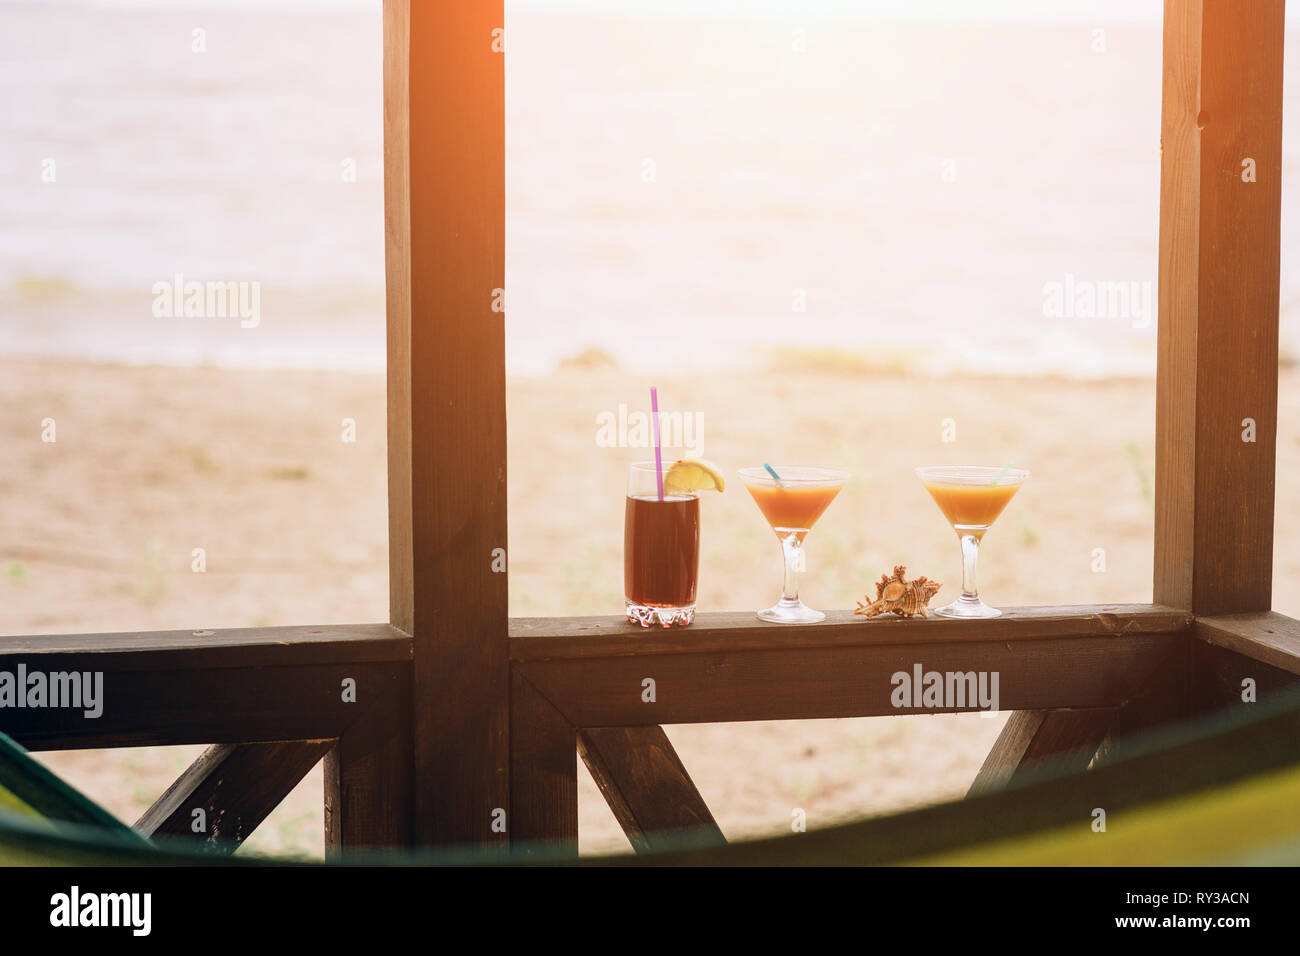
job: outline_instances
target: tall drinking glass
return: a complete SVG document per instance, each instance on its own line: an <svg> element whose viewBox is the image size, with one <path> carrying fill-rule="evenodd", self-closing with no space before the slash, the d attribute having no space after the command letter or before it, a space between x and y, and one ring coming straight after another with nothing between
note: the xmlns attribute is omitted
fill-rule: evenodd
<svg viewBox="0 0 1300 956"><path fill-rule="evenodd" d="M676 490L660 499L656 463L649 461L633 463L630 467L625 512L624 568L626 613L629 621L648 628L656 624L666 627L691 625L695 615L699 554L699 498L697 492Z"/></svg>

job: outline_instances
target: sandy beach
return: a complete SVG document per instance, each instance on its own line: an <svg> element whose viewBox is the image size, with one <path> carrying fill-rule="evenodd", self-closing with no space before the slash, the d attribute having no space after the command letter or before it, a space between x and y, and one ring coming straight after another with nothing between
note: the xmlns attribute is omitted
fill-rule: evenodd
<svg viewBox="0 0 1300 956"><path fill-rule="evenodd" d="M51 633L383 620L387 613L384 385L380 375L133 367L48 360L0 361L0 430L8 450L0 476L0 565L4 570L0 625L7 633ZM1002 605L1148 601L1151 595L1154 383L1146 379L1083 383L1053 379L921 378L847 356L790 353L778 357L780 372L660 378L664 407L700 416L704 454L728 472L765 459L843 467L855 476L809 538L804 598L815 607L848 608L895 562L945 583L937 601L951 599L958 577L957 544L910 469L921 463L1015 461L1034 475L986 540L980 585L988 601ZM670 736L728 837L787 831L794 807L806 810L810 827L961 795L1000 729L1003 719L966 715L672 727ZM636 409L647 382L589 357L547 377L514 378L509 386L511 607L514 616L617 613L621 608L622 510L626 464L645 450L598 445L596 421L623 402ZM778 545L737 480L725 493L703 502L700 607L750 610L770 603L779 588ZM127 820L134 820L202 747L48 754L41 759ZM1289 477L1300 462L1300 375L1286 370L1282 380L1275 602L1282 612L1299 610L1300 544L1300 501ZM318 856L322 847L321 776L318 768L248 842L247 850ZM583 769L580 811L583 852L605 852L627 844ZM207 572L191 571L194 548L205 549ZM342 419L356 421L356 443L342 441ZM46 418L55 419L56 442L40 440Z"/></svg>

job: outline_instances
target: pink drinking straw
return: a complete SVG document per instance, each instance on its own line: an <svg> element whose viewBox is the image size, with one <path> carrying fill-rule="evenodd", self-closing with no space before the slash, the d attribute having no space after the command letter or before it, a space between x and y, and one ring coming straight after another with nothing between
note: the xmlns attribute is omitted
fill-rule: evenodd
<svg viewBox="0 0 1300 956"><path fill-rule="evenodd" d="M655 445L655 456L658 499L662 502L664 498L663 476L659 414L656 388L651 386L651 401L653 420L653 434Z"/></svg>

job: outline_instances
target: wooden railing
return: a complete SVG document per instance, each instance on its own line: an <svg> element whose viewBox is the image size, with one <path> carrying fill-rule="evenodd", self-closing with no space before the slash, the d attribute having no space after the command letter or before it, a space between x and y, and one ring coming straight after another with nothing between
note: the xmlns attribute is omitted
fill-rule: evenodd
<svg viewBox="0 0 1300 956"><path fill-rule="evenodd" d="M1300 681L1300 622L1271 612L1203 618L1156 605L1010 609L1002 618L976 622L871 620L840 612L820 624L796 629L756 622L747 614L703 614L691 629L646 632L617 618L521 619L511 623L511 801L515 841L577 853L577 758L582 757L636 849L647 852L685 829L723 841L720 830L662 729L666 723L840 717L978 710L980 704L895 707L891 675L920 663L926 670L999 672L999 708L1014 711L971 791L1000 786L1044 760L1071 757L1080 769L1143 729L1205 711L1242 705L1242 680L1251 679L1261 700ZM5 730L31 749L101 748L216 742L157 800L136 825L143 833L195 838L218 853L234 851L322 757L326 757L327 846L331 849L411 845L411 638L387 624L191 632L0 638L0 670L104 673L104 714L93 720L74 710L32 709L5 711ZM196 809L208 823L196 834Z"/></svg>
<svg viewBox="0 0 1300 956"><path fill-rule="evenodd" d="M0 728L33 751L206 743L214 744L143 816L136 826L143 832L195 837L214 849L233 851L323 756L327 757L326 826L328 846L402 846L410 842L410 637L388 624L0 638L0 670L51 673L103 673L102 715L91 719L78 708L4 709ZM196 832L194 810L203 810L202 829Z"/></svg>
<svg viewBox="0 0 1300 956"><path fill-rule="evenodd" d="M671 832L689 824L717 829L660 725L678 723L875 716L979 710L979 701L941 703L932 707L898 706L892 675L922 666L925 671L998 674L999 709L1038 712L1061 709L1098 716L1064 729L1052 718L1057 737L1052 753L1073 747L1097 751L1123 707L1160 681L1179 679L1191 615L1159 606L1102 606L1098 607L1011 609L999 618L980 621L862 619L845 612L830 615L822 624L793 628L756 621L752 614L702 614L690 629L648 632L614 617L513 621L510 644L513 676L511 775L516 837L541 847L558 844L576 852L577 818L575 745L635 846L653 849L655 833ZM1006 761L1031 762L1041 756L1014 733L1004 733L982 777L1002 776Z"/></svg>
<svg viewBox="0 0 1300 956"><path fill-rule="evenodd" d="M505 363L505 97L502 0L448 4L384 0L390 625L0 639L0 665L105 671L110 707L95 721L47 710L0 712L3 728L34 749L207 742L215 744L140 821L146 832L182 832L195 808L217 823L203 838L227 850L248 834L322 753L327 753L327 831L330 847L548 844L570 853L576 846L576 759L580 752L636 847L652 848L663 833L691 826L722 837L661 728L664 723L907 713L889 702L890 674L918 662L931 669L999 672L1001 705L1014 712L973 788L993 787L1049 756L1086 766L1137 733L1203 710L1242 705L1243 679L1267 694L1300 676L1300 623L1270 613L1276 453L1283 0L1165 0L1153 606L1016 609L995 621L856 621L844 612L810 628L763 625L747 614L704 614L684 632L643 632L614 619L507 620Z"/></svg>

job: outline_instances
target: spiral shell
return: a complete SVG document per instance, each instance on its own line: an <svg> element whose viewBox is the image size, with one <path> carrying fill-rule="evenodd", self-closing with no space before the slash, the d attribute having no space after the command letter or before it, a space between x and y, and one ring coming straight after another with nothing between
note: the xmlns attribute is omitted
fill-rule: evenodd
<svg viewBox="0 0 1300 956"><path fill-rule="evenodd" d="M922 576L910 581L905 580L906 566L899 565L894 567L892 576L884 575L876 585L877 591L876 599L867 603L859 602L855 613L870 618L883 613L893 613L906 617L927 617L927 604L943 585Z"/></svg>

